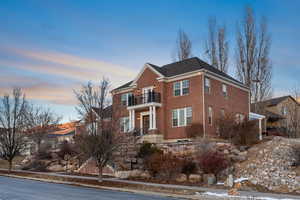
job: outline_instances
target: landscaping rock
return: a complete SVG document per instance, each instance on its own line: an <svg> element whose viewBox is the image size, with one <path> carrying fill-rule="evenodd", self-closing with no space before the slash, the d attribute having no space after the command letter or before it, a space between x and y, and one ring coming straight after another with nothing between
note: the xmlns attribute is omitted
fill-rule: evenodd
<svg viewBox="0 0 300 200"><path fill-rule="evenodd" d="M176 179L177 182L186 182L187 180L187 178L185 174L182 174L178 175L178 177Z"/></svg>
<svg viewBox="0 0 300 200"><path fill-rule="evenodd" d="M293 165L296 161L297 157L294 150L296 146L300 145L300 141L296 139L291 139L279 137L274 137L272 140L258 145L254 148L250 148L248 152L249 156L246 162L238 163L235 166L235 177L239 178L243 177L248 178L251 183L257 185L263 186L269 190L277 192L300 192L300 183L298 179Z"/></svg>
<svg viewBox="0 0 300 200"><path fill-rule="evenodd" d="M60 165L52 165L48 167L47 166L47 170L56 172L63 171L64 171L64 166Z"/></svg>
<svg viewBox="0 0 300 200"><path fill-rule="evenodd" d="M205 184L211 185L216 183L216 178L214 174L204 174L203 176L203 180Z"/></svg>
<svg viewBox="0 0 300 200"><path fill-rule="evenodd" d="M190 177L189 181L193 183L194 182L202 182L202 176L199 174L191 174Z"/></svg>

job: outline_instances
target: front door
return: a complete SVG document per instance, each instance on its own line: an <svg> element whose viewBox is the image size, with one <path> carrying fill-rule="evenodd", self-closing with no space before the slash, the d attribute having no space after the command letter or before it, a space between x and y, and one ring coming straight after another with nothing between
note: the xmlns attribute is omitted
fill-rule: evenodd
<svg viewBox="0 0 300 200"><path fill-rule="evenodd" d="M143 134L147 134L149 129L149 115L145 115L143 116L142 125L143 125L142 128L142 132Z"/></svg>

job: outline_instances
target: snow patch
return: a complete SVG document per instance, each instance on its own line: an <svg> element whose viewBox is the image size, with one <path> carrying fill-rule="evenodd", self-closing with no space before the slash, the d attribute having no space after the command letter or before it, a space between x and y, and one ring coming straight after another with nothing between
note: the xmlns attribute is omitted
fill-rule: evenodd
<svg viewBox="0 0 300 200"><path fill-rule="evenodd" d="M206 192L204 193L196 193L196 195L204 195L220 197L233 198L248 199L250 198L256 200L297 200L295 199L286 198L282 199L284 198L278 198L266 197L262 197L246 196L237 196L229 195L226 193L216 193L210 192Z"/></svg>
<svg viewBox="0 0 300 200"><path fill-rule="evenodd" d="M242 177L240 178L239 178L235 180L234 179L234 183L237 183L242 182L250 179Z"/></svg>

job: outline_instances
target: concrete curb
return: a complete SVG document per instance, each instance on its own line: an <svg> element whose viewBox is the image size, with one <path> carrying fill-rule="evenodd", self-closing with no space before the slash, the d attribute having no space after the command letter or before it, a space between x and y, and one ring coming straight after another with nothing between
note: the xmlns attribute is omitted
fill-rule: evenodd
<svg viewBox="0 0 300 200"><path fill-rule="evenodd" d="M49 179L37 178L31 177L27 177L15 175L4 174L0 173L0 176L4 176L14 178L25 179L29 180L40 181L50 183L63 184L77 186L92 188L98 189L111 190L123 192L127 192L145 195L153 195L165 197L181 198L186 199L199 199L199 195L198 197L195 195L179 195L170 193L154 192L149 191L145 191L130 189L114 187L100 186L88 184L83 184L75 182L65 181L53 180Z"/></svg>

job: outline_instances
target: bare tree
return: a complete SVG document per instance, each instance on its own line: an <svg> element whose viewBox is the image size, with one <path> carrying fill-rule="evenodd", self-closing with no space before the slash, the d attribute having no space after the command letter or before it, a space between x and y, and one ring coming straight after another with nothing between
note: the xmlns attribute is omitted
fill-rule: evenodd
<svg viewBox="0 0 300 200"><path fill-rule="evenodd" d="M238 30L237 37L236 62L236 67L237 75L240 81L250 88L251 92L251 99L253 103L267 99L271 95L272 91L271 78L272 80L272 67L269 56L271 43L270 39L270 35L268 33L266 20L263 18L259 26L257 26L254 16L253 11L251 7L247 7L245 16L241 26Z"/></svg>
<svg viewBox="0 0 300 200"><path fill-rule="evenodd" d="M0 133L0 158L4 159L4 160L8 161L9 165L8 171L11 172L13 159L22 152L25 148L27 143L24 132L27 126L24 114L26 113L27 106L27 102L24 95L20 89L14 88L12 96L5 94L0 100L0 129L2 130Z"/></svg>
<svg viewBox="0 0 300 200"><path fill-rule="evenodd" d="M62 118L58 116L52 111L48 108L44 108L32 105L31 105L27 111L26 117L27 123L29 127L27 132L30 134L30 138L33 140L36 145L37 152L38 151L39 151L42 142L45 138L49 132L56 130L61 119Z"/></svg>
<svg viewBox="0 0 300 200"><path fill-rule="evenodd" d="M228 69L228 58L229 46L228 42L226 38L226 26L217 27L216 19L214 18L210 18L208 24L208 32L209 30L208 38L206 44L206 53L210 61L211 66L212 65L221 71L227 73Z"/></svg>
<svg viewBox="0 0 300 200"><path fill-rule="evenodd" d="M300 88L297 86L296 86L291 89L291 93L292 99L293 97L295 101L288 101L282 106L286 107L283 109L286 109L286 115L285 123L287 131L288 136L294 138L300 137L300 105L298 101L300 97Z"/></svg>
<svg viewBox="0 0 300 200"><path fill-rule="evenodd" d="M118 124L115 124L113 120L108 121L104 119L105 114L105 110L107 106L109 101L108 99L109 81L104 78L101 82L99 87L95 87L90 81L87 85L82 86L82 89L78 92L74 91L79 103L78 107L76 108L79 114L86 122L86 134L77 135L75 139L82 152L89 158L93 158L96 162L99 172L98 181L102 183L102 175L103 169L110 160L111 162L113 158L113 154L121 146L122 138L125 137L117 132ZM97 117L91 112L94 107L98 108L97 109Z"/></svg>
<svg viewBox="0 0 300 200"><path fill-rule="evenodd" d="M178 33L178 37L176 43L176 51L175 60L181 61L182 60L187 59L191 57L192 57L192 43L188 36L183 30L179 30Z"/></svg>

